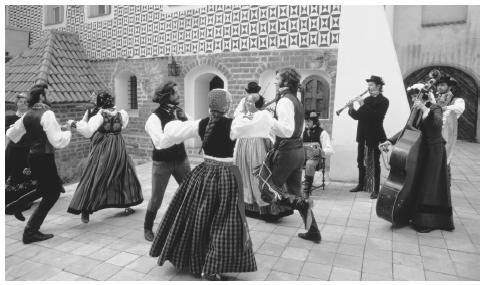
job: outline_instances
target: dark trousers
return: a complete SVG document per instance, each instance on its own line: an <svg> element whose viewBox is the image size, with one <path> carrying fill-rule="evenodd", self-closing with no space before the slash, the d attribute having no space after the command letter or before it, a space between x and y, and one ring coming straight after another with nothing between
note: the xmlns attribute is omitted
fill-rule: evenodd
<svg viewBox="0 0 482 285"><path fill-rule="evenodd" d="M54 154L30 154L29 158L29 162L31 169L33 179L38 180L38 192L36 195L32 195L31 199L35 199L40 196L42 199L40 203L31 216L27 224L26 229L32 231L39 230L48 213L57 201L60 195L62 188L62 183L57 171Z"/></svg>
<svg viewBox="0 0 482 285"><path fill-rule="evenodd" d="M153 161L152 168L152 194L147 207L147 211L152 213L154 218L162 203L166 188L170 178L172 174L176 181L179 185L184 180L191 171L189 162L188 158L182 160L168 161ZM146 228L153 228L149 221Z"/></svg>
<svg viewBox="0 0 482 285"><path fill-rule="evenodd" d="M358 150L357 161L359 172L359 185L363 187L365 182L366 169L365 164L365 144L363 143L358 143ZM375 175L374 179L375 183L375 192L377 193L379 192L380 184L380 171L381 173L380 164L380 160L381 152L377 146L369 146L367 147L374 150L374 159L373 163L375 167Z"/></svg>
<svg viewBox="0 0 482 285"><path fill-rule="evenodd" d="M281 188L286 183L288 195L296 197L301 197L302 195L301 189L302 179L302 169L304 162L304 149L301 140L293 140L285 140L280 143L276 143L274 147L275 151L273 158L272 175L271 179L276 186ZM313 221L309 231L312 232L319 232L314 216L313 214ZM301 211L299 215L303 215Z"/></svg>
<svg viewBox="0 0 482 285"><path fill-rule="evenodd" d="M5 153L5 179L11 178L11 184L16 184L21 183L25 181L25 176L23 173L24 169L29 167L28 165L29 147L23 147L15 146L11 141L7 146Z"/></svg>

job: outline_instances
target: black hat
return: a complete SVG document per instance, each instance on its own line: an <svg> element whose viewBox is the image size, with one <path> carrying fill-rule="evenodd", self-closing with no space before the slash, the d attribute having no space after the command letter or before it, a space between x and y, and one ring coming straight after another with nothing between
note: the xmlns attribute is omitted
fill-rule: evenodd
<svg viewBox="0 0 482 285"><path fill-rule="evenodd" d="M383 85L381 86L385 85L385 84L382 78L378 76L373 75L368 79L366 79L366 82L373 82L377 85Z"/></svg>
<svg viewBox="0 0 482 285"><path fill-rule="evenodd" d="M249 82L247 88L245 88L246 92L249 94L254 93L258 93L261 89L261 88L258 84L257 82Z"/></svg>
<svg viewBox="0 0 482 285"><path fill-rule="evenodd" d="M455 86L457 85L457 81L453 78L447 75L442 75L438 81L437 80L437 85L441 83L445 83L449 86Z"/></svg>

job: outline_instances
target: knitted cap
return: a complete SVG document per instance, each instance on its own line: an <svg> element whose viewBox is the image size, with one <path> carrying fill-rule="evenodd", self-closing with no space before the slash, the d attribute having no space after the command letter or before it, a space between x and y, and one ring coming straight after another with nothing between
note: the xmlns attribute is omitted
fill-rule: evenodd
<svg viewBox="0 0 482 285"><path fill-rule="evenodd" d="M228 111L231 103L231 95L227 90L221 89L214 89L209 92L208 97L209 107L211 111L216 111L224 113Z"/></svg>

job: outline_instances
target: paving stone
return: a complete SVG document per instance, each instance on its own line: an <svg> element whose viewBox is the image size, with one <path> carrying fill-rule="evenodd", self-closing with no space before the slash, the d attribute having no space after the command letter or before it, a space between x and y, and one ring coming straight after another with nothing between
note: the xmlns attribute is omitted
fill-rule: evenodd
<svg viewBox="0 0 482 285"><path fill-rule="evenodd" d="M50 281L73 281L77 280L80 276L78 276L78 275L63 271L60 271L60 272L53 276L45 280Z"/></svg>
<svg viewBox="0 0 482 285"><path fill-rule="evenodd" d="M293 259L283 258L279 258L275 265L271 268L275 271L277 271L296 275L299 275L303 265L303 263L304 262Z"/></svg>
<svg viewBox="0 0 482 285"><path fill-rule="evenodd" d="M381 275L367 272L362 272L362 276L361 280L364 281L388 281L393 280L390 276L390 278L385 275Z"/></svg>
<svg viewBox="0 0 482 285"><path fill-rule="evenodd" d="M425 271L426 280L429 281L456 281L460 280L456 276L440 273L439 272Z"/></svg>
<svg viewBox="0 0 482 285"><path fill-rule="evenodd" d="M263 268L264 269L271 269L276 263L278 259L278 257L268 255L258 254L260 253L255 253L255 257L258 269L258 270Z"/></svg>
<svg viewBox="0 0 482 285"><path fill-rule="evenodd" d="M107 260L106 259L106 263L108 263L122 267L127 265L140 257L137 255L125 252L122 252L114 256Z"/></svg>
<svg viewBox="0 0 482 285"><path fill-rule="evenodd" d="M347 255L351 255L356 256L363 257L364 252L365 248L363 245L359 245L347 244L341 243L338 248L337 253Z"/></svg>
<svg viewBox="0 0 482 285"><path fill-rule="evenodd" d="M467 264L461 263L454 263L456 272L458 276L466 278L470 280L480 280L480 267L478 266L467 266Z"/></svg>
<svg viewBox="0 0 482 285"><path fill-rule="evenodd" d="M64 270L65 271L78 275L83 276L87 274L87 273L101 264L101 262L87 257L80 257L77 261L65 267Z"/></svg>
<svg viewBox="0 0 482 285"><path fill-rule="evenodd" d="M418 255L407 254L395 252L393 254L393 264L398 264L423 269L423 266L422 257Z"/></svg>
<svg viewBox="0 0 482 285"><path fill-rule="evenodd" d="M178 272L178 270L171 264L167 262L162 266L156 266L150 271L149 271L147 275L153 276L156 280L162 281L166 281L170 280L176 276Z"/></svg>
<svg viewBox="0 0 482 285"><path fill-rule="evenodd" d="M394 280L399 281L403 280L412 281L425 281L425 277L424 270L419 268L406 266L407 265L395 264L393 266L393 270Z"/></svg>
<svg viewBox="0 0 482 285"><path fill-rule="evenodd" d="M261 268L260 269L258 265L258 270L254 272L247 272L239 273L237 277L238 280L243 281L265 281L268 277L271 271L270 269Z"/></svg>
<svg viewBox="0 0 482 285"><path fill-rule="evenodd" d="M274 244L269 242L265 242L256 252L262 254L280 257L283 252L285 248L284 246L278 244Z"/></svg>
<svg viewBox="0 0 482 285"><path fill-rule="evenodd" d="M451 260L455 262L456 263L468 264L473 265L479 265L480 263L480 255L471 253L469 253L458 251L449 250L449 254L451 258Z"/></svg>
<svg viewBox="0 0 482 285"><path fill-rule="evenodd" d="M123 269L108 279L110 281L142 281L144 278L145 274L135 271L127 269Z"/></svg>
<svg viewBox="0 0 482 285"><path fill-rule="evenodd" d="M420 250L418 242L415 239L415 242L402 242L394 241L392 244L394 253L395 252L405 253L407 254L420 255Z"/></svg>
<svg viewBox="0 0 482 285"><path fill-rule="evenodd" d="M58 268L51 266L41 264L43 265L38 266L34 268L28 272L22 275L18 278L15 280L24 281L33 281L38 280L40 281L48 279L54 276L60 272L62 271Z"/></svg>
<svg viewBox="0 0 482 285"><path fill-rule="evenodd" d="M271 271L266 280L267 281L295 281L298 279L298 275L295 275L283 272Z"/></svg>
<svg viewBox="0 0 482 285"><path fill-rule="evenodd" d="M333 267L331 273L329 281L360 281L361 276L361 272L360 271L350 270L345 268Z"/></svg>
<svg viewBox="0 0 482 285"><path fill-rule="evenodd" d="M342 254L337 254L334 261L333 266L340 268L349 269L355 271L361 271L363 258L362 257L346 255Z"/></svg>
<svg viewBox="0 0 482 285"><path fill-rule="evenodd" d="M329 280L329 279L331 272L332 266L330 265L326 265L314 263L306 262L304 264L300 274L301 276L305 276L315 278L318 280L325 280L325 281Z"/></svg>
<svg viewBox="0 0 482 285"><path fill-rule="evenodd" d="M89 257L100 261L105 261L118 254L118 251L111 249L107 248L103 248L89 255Z"/></svg>
<svg viewBox="0 0 482 285"><path fill-rule="evenodd" d="M365 272L380 275L385 277L389 280L391 280L393 275L392 268L392 264L387 262L381 262L380 260L376 259L369 258L365 258L363 261L362 272Z"/></svg>
<svg viewBox="0 0 482 285"><path fill-rule="evenodd" d="M308 257L306 261L308 262L328 265L332 265L334 261L336 254L336 253L324 250L318 249L315 249L311 250Z"/></svg>
<svg viewBox="0 0 482 285"><path fill-rule="evenodd" d="M302 248L290 247L286 247L284 251L281 256L283 258L288 258L297 260L304 261L307 259L309 252L308 250Z"/></svg>
<svg viewBox="0 0 482 285"><path fill-rule="evenodd" d="M94 280L104 281L107 280L122 269L122 267L118 266L108 263L103 263L88 272L87 277Z"/></svg>
<svg viewBox="0 0 482 285"><path fill-rule="evenodd" d="M142 256L137 259L128 265L127 264L126 268L145 274L149 273L154 267L158 266L157 263L157 258L155 258L148 256Z"/></svg>

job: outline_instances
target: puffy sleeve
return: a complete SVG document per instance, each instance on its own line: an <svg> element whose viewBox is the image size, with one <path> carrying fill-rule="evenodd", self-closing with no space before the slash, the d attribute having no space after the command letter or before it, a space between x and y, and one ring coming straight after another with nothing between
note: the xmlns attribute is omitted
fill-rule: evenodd
<svg viewBox="0 0 482 285"><path fill-rule="evenodd" d="M151 114L151 115L146 122L145 127L145 129L147 133L150 137L155 148L159 150L171 147L175 143L170 142L164 133L160 119L154 114Z"/></svg>
<svg viewBox="0 0 482 285"><path fill-rule="evenodd" d="M234 112L234 117L235 117L243 113L244 106L245 102L245 97L244 99L243 97L237 106Z"/></svg>
<svg viewBox="0 0 482 285"><path fill-rule="evenodd" d="M88 115L89 111L87 110L84 115L82 119L80 120L82 121L86 121L87 123L88 119Z"/></svg>
<svg viewBox="0 0 482 285"><path fill-rule="evenodd" d="M320 140L322 144L322 147L324 154L325 157L332 155L334 152L333 148L332 147L330 138L329 134L325 131L324 131L321 133Z"/></svg>
<svg viewBox="0 0 482 285"><path fill-rule="evenodd" d="M273 120L270 112L266 110L255 112L252 119L246 118L242 114L234 117L231 128L230 136L232 140L239 138L253 138L257 137L273 139L270 133L273 124Z"/></svg>
<svg viewBox="0 0 482 285"><path fill-rule="evenodd" d="M446 110L449 110L455 112L458 118L461 116L465 109L465 103L464 99L460 98L456 98L453 104L446 107Z"/></svg>
<svg viewBox="0 0 482 285"><path fill-rule="evenodd" d="M42 126L46 134L49 141L52 146L58 149L64 148L70 143L71 135L71 131L61 131L61 127L58 123L54 113L50 109L42 115L40 123Z"/></svg>
<svg viewBox="0 0 482 285"><path fill-rule="evenodd" d="M12 125L10 127L6 132L6 137L15 143L16 143L21 139L26 132L23 122L23 120L24 116L23 116L19 119Z"/></svg>
<svg viewBox="0 0 482 285"><path fill-rule="evenodd" d="M118 112L120 112L122 119L122 129L125 129L127 126L129 121L129 117L127 112L125 110L121 110Z"/></svg>
<svg viewBox="0 0 482 285"><path fill-rule="evenodd" d="M199 124L201 120L191 121L182 121L176 120L170 122L165 125L164 130L165 135L167 140L174 144L178 144L183 142L188 139L197 137L198 135Z"/></svg>
<svg viewBox="0 0 482 285"><path fill-rule="evenodd" d="M272 124L272 130L274 134L280 137L284 138L288 138L292 136L295 129L295 116L293 103L289 99L285 98L281 98L278 102L276 109L278 120L271 118Z"/></svg>
<svg viewBox="0 0 482 285"><path fill-rule="evenodd" d="M79 133L83 136L87 138L89 138L99 129L103 122L103 118L100 111L99 112L88 120L82 120L76 123L76 128Z"/></svg>

